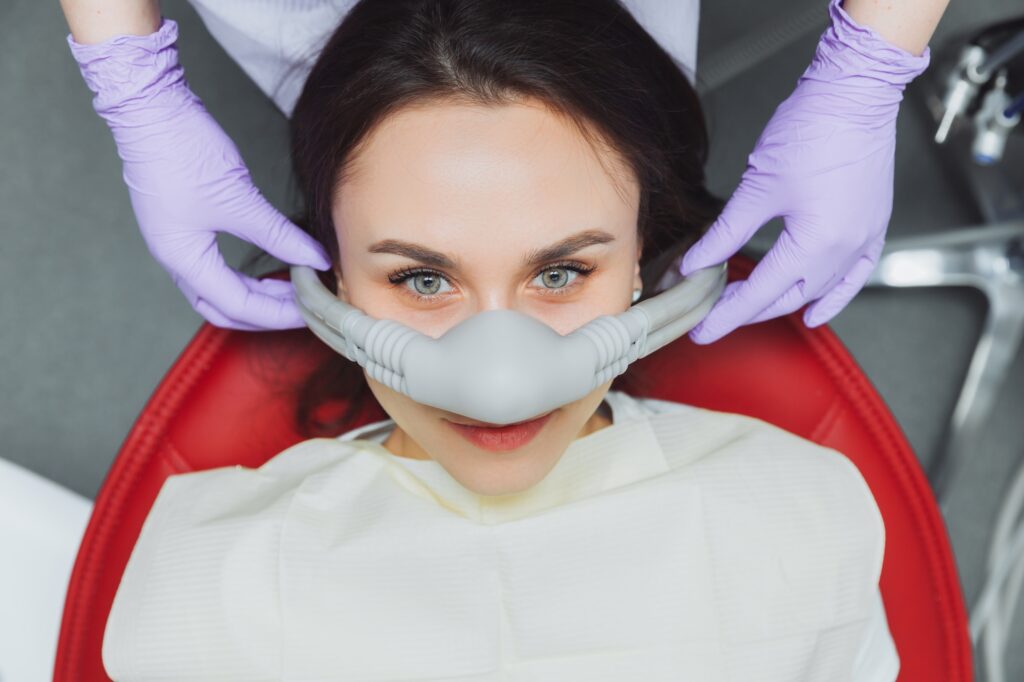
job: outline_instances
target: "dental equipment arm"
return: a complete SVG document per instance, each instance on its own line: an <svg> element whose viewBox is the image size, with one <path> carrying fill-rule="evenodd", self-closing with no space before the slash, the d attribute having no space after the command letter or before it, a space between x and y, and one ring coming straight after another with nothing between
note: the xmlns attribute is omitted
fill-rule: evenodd
<svg viewBox="0 0 1024 682"><path fill-rule="evenodd" d="M137 36L149 27L156 3L62 0L72 33L66 40L89 88L94 92L93 106L113 133L134 212L149 250L200 315L217 326L246 330L298 328L304 325L289 283L271 279L260 280L237 273L227 265L216 242L216 232L225 231L253 243L283 261L329 270L331 263L320 245L276 210L255 187L238 150L188 87L176 50L177 24L165 18L157 31ZM95 45L77 42L79 35L84 40L105 39Z"/></svg>
<svg viewBox="0 0 1024 682"><path fill-rule="evenodd" d="M811 302L802 319L812 327L825 323L841 311L864 285L880 257L892 208L896 120L904 87L926 68L931 58L927 46L919 56L885 41L881 35L903 36L902 45L915 46L928 41L946 0L907 0L900 11L867 10L864 3L846 1L866 20L875 21L880 30L856 24L838 0L829 0L830 26L822 35L814 57L790 97L777 108L753 150L738 187L712 228L685 254L680 270L683 275L728 259L768 220L781 216L785 226L783 232L746 281L732 283L708 317L690 333L696 343L711 343L738 327L788 314Z"/></svg>
<svg viewBox="0 0 1024 682"><path fill-rule="evenodd" d="M726 268L721 265L701 270L667 290L616 315L603 315L563 336L532 316L509 309L483 311L456 325L435 339L395 321L374 319L330 293L310 267L292 266L291 275L301 314L312 331L338 353L362 366L371 378L421 403L492 424L512 424L535 417L583 397L595 388L624 372L630 363L653 352L687 332L703 318L725 288Z"/></svg>

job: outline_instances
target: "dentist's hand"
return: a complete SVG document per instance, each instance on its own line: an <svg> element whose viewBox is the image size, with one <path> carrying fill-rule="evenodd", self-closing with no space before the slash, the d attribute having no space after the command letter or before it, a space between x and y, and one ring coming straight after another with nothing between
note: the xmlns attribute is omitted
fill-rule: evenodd
<svg viewBox="0 0 1024 682"><path fill-rule="evenodd" d="M927 67L931 55L926 47L920 57L888 44L872 30L856 25L839 5L841 0L831 0L829 7L832 24L823 34L814 58L789 98L778 107L757 143L739 185L715 224L685 255L680 270L683 275L729 259L767 221L780 215L786 224L782 234L746 280L729 284L720 300L705 319L689 335L697 343L711 343L741 326L791 313L812 300L802 319L810 327L825 323L843 309L866 282L881 253L892 208L896 120L904 86Z"/></svg>
<svg viewBox="0 0 1024 682"><path fill-rule="evenodd" d="M259 280L237 273L226 264L215 239L216 231L225 231L253 243L284 262L327 270L331 265L320 244L274 209L254 186L237 148L188 88L176 51L177 24L166 18L158 31L146 36L122 35L98 44L80 45L69 35L67 40L88 86L96 95L92 104L111 129L123 164L123 175L140 228L149 249L199 314L216 326L247 330L294 328L304 326L290 282L270 279Z"/></svg>

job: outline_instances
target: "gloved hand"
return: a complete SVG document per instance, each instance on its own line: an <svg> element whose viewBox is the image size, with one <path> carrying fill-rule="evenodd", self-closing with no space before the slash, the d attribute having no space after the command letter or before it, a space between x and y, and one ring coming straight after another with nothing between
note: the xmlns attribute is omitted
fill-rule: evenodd
<svg viewBox="0 0 1024 682"><path fill-rule="evenodd" d="M782 215L786 229L745 281L730 283L712 311L689 335L697 343L711 343L742 325L786 315L812 300L803 317L805 324L812 327L825 323L843 309L866 282L881 253L892 208L896 120L904 86L925 69L931 57L928 47L919 57L885 42L874 30L856 24L840 6L841 0L830 0L831 26L823 34L813 59L789 98L778 107L752 152L738 188L708 232L685 254L680 270L683 275L729 259L768 220Z"/></svg>
<svg viewBox="0 0 1024 682"><path fill-rule="evenodd" d="M325 271L331 263L320 245L271 206L255 187L237 149L188 87L176 51L177 24L165 18L158 32L145 36L120 36L95 45L80 45L69 34L68 43L89 88L96 94L92 104L111 129L123 164L123 175L140 228L149 249L199 314L217 326L248 330L304 327L290 282L270 279L260 280L237 273L226 264L216 242L215 231L225 231L253 243L286 263L307 265Z"/></svg>

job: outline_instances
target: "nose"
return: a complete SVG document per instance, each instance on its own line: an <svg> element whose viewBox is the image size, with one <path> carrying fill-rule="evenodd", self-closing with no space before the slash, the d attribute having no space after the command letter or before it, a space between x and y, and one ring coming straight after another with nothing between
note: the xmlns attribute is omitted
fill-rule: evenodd
<svg viewBox="0 0 1024 682"><path fill-rule="evenodd" d="M482 292L477 298L477 303L474 307L474 314L488 310L510 309L519 310L521 302L515 292L497 288L489 289Z"/></svg>
<svg viewBox="0 0 1024 682"><path fill-rule="evenodd" d="M504 310L510 310L527 315L549 327L552 327L550 321L538 316L533 308L521 297L515 294L499 290L489 290L476 298L467 302L460 314L452 318L450 323L439 333L443 335L453 328L482 313Z"/></svg>
<svg viewBox="0 0 1024 682"><path fill-rule="evenodd" d="M487 311L500 310L512 310L529 315L529 306L523 296L518 292L503 288L495 287L484 290L479 290L475 295L471 296L471 300L462 319Z"/></svg>

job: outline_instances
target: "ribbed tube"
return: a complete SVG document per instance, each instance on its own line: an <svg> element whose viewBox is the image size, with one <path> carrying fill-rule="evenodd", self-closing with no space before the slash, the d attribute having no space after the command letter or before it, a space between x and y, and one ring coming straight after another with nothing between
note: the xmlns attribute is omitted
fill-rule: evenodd
<svg viewBox="0 0 1024 682"><path fill-rule="evenodd" d="M403 392L403 377L401 371L401 360L404 348L419 333L401 324L390 320L378 320L364 316L362 320L373 321L365 331L363 348L358 348L366 363L364 366L372 378L396 391ZM355 318L345 331L346 338L359 338L357 326L361 320Z"/></svg>
<svg viewBox="0 0 1024 682"><path fill-rule="evenodd" d="M597 359L595 375L595 386L602 384L624 372L632 358L636 357L640 343L646 334L646 330L643 325L637 325L638 339L633 338L623 316L602 315L580 328L578 332L590 340L597 352ZM632 319L645 320L645 316L631 316Z"/></svg>

